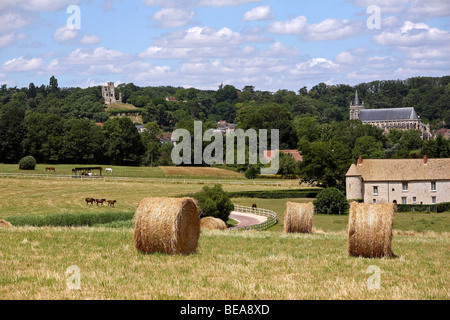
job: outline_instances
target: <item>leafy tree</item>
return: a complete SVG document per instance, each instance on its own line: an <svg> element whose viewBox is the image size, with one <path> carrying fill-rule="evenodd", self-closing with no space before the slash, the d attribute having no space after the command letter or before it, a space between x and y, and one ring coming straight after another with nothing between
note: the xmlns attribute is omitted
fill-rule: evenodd
<svg viewBox="0 0 450 320"><path fill-rule="evenodd" d="M57 91L58 89L58 82L56 78L55 78L53 74L51 78L50 77L49 86L51 91Z"/></svg>
<svg viewBox="0 0 450 320"><path fill-rule="evenodd" d="M34 157L30 156L26 156L19 161L19 169L22 170L34 170L36 165L36 160Z"/></svg>
<svg viewBox="0 0 450 320"><path fill-rule="evenodd" d="M313 142L302 145L301 149L303 160L300 164L300 176L303 181L316 182L326 187L336 187L342 190L345 190L345 175L352 162L351 156L348 151L341 142L333 141L328 142Z"/></svg>
<svg viewBox="0 0 450 320"><path fill-rule="evenodd" d="M288 177L296 175L298 172L298 164L294 158L289 154L286 154L282 152L279 152L279 169L278 174L282 176L283 177Z"/></svg>
<svg viewBox="0 0 450 320"><path fill-rule="evenodd" d="M385 158L383 150L383 144L375 139L373 136L364 136L358 138L355 143L352 153L354 162L361 156L367 159L374 159Z"/></svg>
<svg viewBox="0 0 450 320"><path fill-rule="evenodd" d="M313 201L314 206L317 213L326 214L348 214L349 204L344 193L336 188L326 188L320 192L317 196L316 200Z"/></svg>
<svg viewBox="0 0 450 320"><path fill-rule="evenodd" d="M104 123L104 128L106 140L104 145L105 147L106 153L112 164L119 165L138 165L141 161L141 157L144 153L145 149L142 140L131 119L126 118L110 119Z"/></svg>
<svg viewBox="0 0 450 320"><path fill-rule="evenodd" d="M7 104L6 111L0 118L0 162L9 163L17 163L20 159L22 155L22 150L21 146L25 133L24 118L25 120L25 110L20 101L16 101L12 100Z"/></svg>
<svg viewBox="0 0 450 320"><path fill-rule="evenodd" d="M221 219L225 222L227 222L229 218L229 215L234 208L234 206L227 192L225 192L220 184L216 184L212 187L206 186L200 191L196 193L193 197L197 199L200 212L202 217L210 216Z"/></svg>

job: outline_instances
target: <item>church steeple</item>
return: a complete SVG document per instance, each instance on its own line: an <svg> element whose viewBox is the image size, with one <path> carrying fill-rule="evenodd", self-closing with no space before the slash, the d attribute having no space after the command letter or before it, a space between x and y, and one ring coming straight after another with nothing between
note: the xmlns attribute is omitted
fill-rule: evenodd
<svg viewBox="0 0 450 320"><path fill-rule="evenodd" d="M354 103L355 106L360 104L359 103L358 93L356 89Z"/></svg>
<svg viewBox="0 0 450 320"><path fill-rule="evenodd" d="M360 102L357 90L356 89L354 101L350 103L350 120L354 120L354 119L358 120L359 118L359 114L361 109L364 109L364 105L363 101L362 103Z"/></svg>

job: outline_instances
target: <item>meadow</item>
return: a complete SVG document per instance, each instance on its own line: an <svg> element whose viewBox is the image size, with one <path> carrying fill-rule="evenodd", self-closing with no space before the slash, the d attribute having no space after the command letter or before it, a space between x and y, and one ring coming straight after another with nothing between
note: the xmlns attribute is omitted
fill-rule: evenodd
<svg viewBox="0 0 450 320"><path fill-rule="evenodd" d="M98 179L56 179L17 177L0 177L0 219L8 218L17 219L32 217L43 219L61 218L93 222L90 227L34 227L22 226L0 229L1 248L0 255L0 298L5 299L234 299L250 300L267 299L450 299L449 257L450 213L429 214L395 213L393 250L397 257L393 259L370 259L350 257L347 253L347 230L348 216L314 215L314 229L324 231L320 234L283 234L285 201L313 201L305 198L282 199L233 198L233 203L250 206L254 203L259 207L276 211L279 222L268 231L201 231L197 253L187 256L170 256L162 254L143 254L135 251L131 219L141 198L156 196L176 196L200 190L206 184L196 184L148 182L139 180L113 181ZM222 184L226 191L265 190L299 188L298 181L295 186L288 182L278 186L258 184ZM80 268L81 290L69 290L66 283L69 276L65 270L73 264ZM380 267L381 288L375 290L368 287L368 266ZM101 207L86 205L85 197L117 199L116 207ZM151 168L156 176L162 172L161 179L168 179L160 168ZM124 220L108 221L123 214Z"/></svg>

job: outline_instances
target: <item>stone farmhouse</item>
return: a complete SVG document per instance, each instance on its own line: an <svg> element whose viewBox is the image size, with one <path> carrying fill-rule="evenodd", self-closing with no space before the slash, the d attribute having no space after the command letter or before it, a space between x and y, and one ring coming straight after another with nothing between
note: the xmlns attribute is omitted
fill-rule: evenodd
<svg viewBox="0 0 450 320"><path fill-rule="evenodd" d="M365 109L364 102L360 102L357 90L356 92L354 101L350 103L350 120L360 120L365 124L370 124L378 127L384 130L384 133L388 133L391 129L404 130L408 130L413 129L422 131L422 139L427 139L431 138L430 125L422 123L420 116L418 116L414 108L397 108L375 109Z"/></svg>
<svg viewBox="0 0 450 320"><path fill-rule="evenodd" d="M425 155L423 159L363 159L360 157L357 164L352 164L346 175L346 189L347 199L364 199L364 203L387 203L410 204L433 204L445 202L450 202L450 158L434 159L429 159Z"/></svg>

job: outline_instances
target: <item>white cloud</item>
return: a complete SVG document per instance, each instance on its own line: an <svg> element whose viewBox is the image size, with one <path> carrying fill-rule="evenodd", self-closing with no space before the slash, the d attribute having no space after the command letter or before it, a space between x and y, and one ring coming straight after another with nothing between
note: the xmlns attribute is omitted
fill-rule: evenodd
<svg viewBox="0 0 450 320"><path fill-rule="evenodd" d="M290 20L284 21L277 21L268 25L268 33L279 34L287 34L298 35L303 39L309 41L334 40L341 39L357 35L361 29L361 23L357 21L341 20L329 18L315 24L308 24L306 16L299 16Z"/></svg>
<svg viewBox="0 0 450 320"><path fill-rule="evenodd" d="M55 32L53 36L54 40L58 42L64 42L75 39L78 35L78 31L80 30L74 29L70 29L66 26L61 26L63 27L59 27Z"/></svg>
<svg viewBox="0 0 450 320"><path fill-rule="evenodd" d="M25 59L24 57L20 57L18 58L14 58L5 62L4 63L0 69L3 72L16 72L33 71L39 69L43 64L43 59L39 58L37 58Z"/></svg>
<svg viewBox="0 0 450 320"><path fill-rule="evenodd" d="M301 34L305 32L307 27L307 18L304 16L299 16L295 18L288 21L277 21L270 24L269 23L268 29L269 33L278 34Z"/></svg>
<svg viewBox="0 0 450 320"><path fill-rule="evenodd" d="M11 12L8 12L0 14L0 33L7 32L13 30L19 29L27 25L29 22L23 15L16 13Z"/></svg>
<svg viewBox="0 0 450 320"><path fill-rule="evenodd" d="M90 36L86 35L84 35L80 42L82 44L90 45L91 44L99 44L101 42L101 38L95 35Z"/></svg>
<svg viewBox="0 0 450 320"><path fill-rule="evenodd" d="M189 7L187 6L194 7L214 7L235 6L239 6L244 4L257 2L261 2L261 0L142 0L143 3L149 6L170 7L182 7L180 6Z"/></svg>
<svg viewBox="0 0 450 320"><path fill-rule="evenodd" d="M357 6L365 9L372 5L376 5L381 8L381 12L382 14L391 13L398 13L403 12L406 8L406 6L412 1L408 0L376 0L378 1L370 0L349 0L347 1Z"/></svg>
<svg viewBox="0 0 450 320"><path fill-rule="evenodd" d="M51 12L58 11L62 9L66 8L70 5L74 5L78 4L81 0L56 0L58 1L52 0L2 0L0 3L0 9L15 8L19 7L28 10L38 12Z"/></svg>
<svg viewBox="0 0 450 320"><path fill-rule="evenodd" d="M414 23L407 20L402 27L394 31L386 31L374 36L373 39L376 43L385 46L393 46L400 47L405 46L410 47L428 45L432 44L435 45L442 45L450 42L450 32L430 27L426 24L422 23Z"/></svg>
<svg viewBox="0 0 450 320"><path fill-rule="evenodd" d="M271 20L273 17L270 6L259 6L254 8L249 11L245 12L243 19L243 21L267 20Z"/></svg>
<svg viewBox="0 0 450 320"><path fill-rule="evenodd" d="M0 48L9 46L16 42L18 40L24 39L26 36L23 34L17 34L12 33L8 34L0 35Z"/></svg>
<svg viewBox="0 0 450 320"><path fill-rule="evenodd" d="M190 11L182 9L170 8L163 8L155 13L152 19L158 21L161 27L166 28L174 28L184 26L190 23L190 22L195 15L195 11Z"/></svg>
<svg viewBox="0 0 450 320"><path fill-rule="evenodd" d="M107 49L103 47L99 47L94 50L87 50L77 49L70 53L68 57L64 59L64 63L71 64L83 64L90 65L107 64L112 62L116 62L118 64L127 62L129 60L129 56L122 52L115 50L111 49Z"/></svg>
<svg viewBox="0 0 450 320"><path fill-rule="evenodd" d="M223 47L240 44L242 42L242 38L240 34L235 32L228 28L217 29L209 27L195 27L182 31L178 31L166 36L162 39L155 41L155 45L163 47L182 47L187 48L210 47Z"/></svg>

